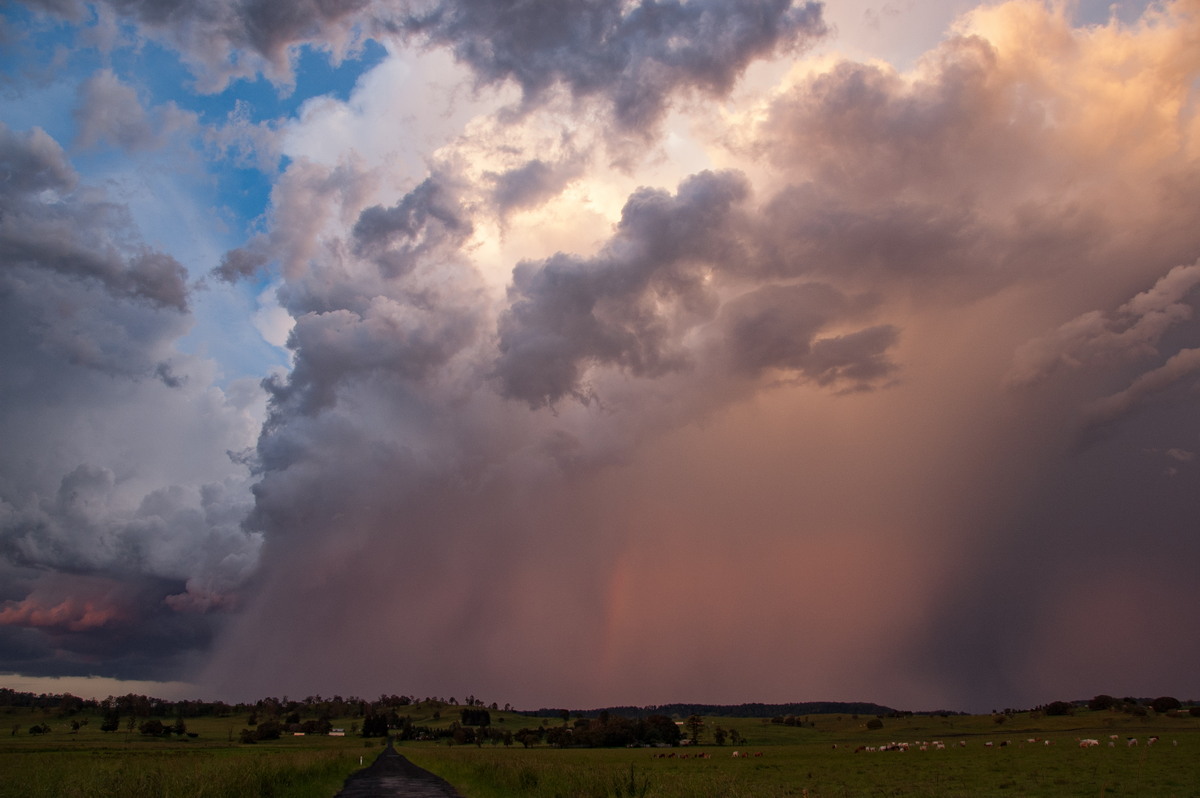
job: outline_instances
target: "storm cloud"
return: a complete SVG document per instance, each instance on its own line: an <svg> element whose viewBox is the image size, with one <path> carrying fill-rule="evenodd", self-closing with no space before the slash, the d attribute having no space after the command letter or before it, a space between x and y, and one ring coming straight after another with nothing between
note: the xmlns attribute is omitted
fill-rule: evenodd
<svg viewBox="0 0 1200 798"><path fill-rule="evenodd" d="M52 666L79 675L100 671L109 676L162 678L180 669L212 636L206 610L232 606L237 589L256 566L259 538L242 530L241 520L249 509L247 470L231 462L226 450L242 450L253 442L255 400L243 389L241 399L210 386L211 368L177 350L173 342L188 329L189 289L184 268L174 258L139 241L126 208L77 176L59 144L38 128L24 135L0 126L0 164L5 176L0 201L0 251L5 259L0 288L4 456L0 474L0 569L4 586L0 616L5 668L35 672Z"/></svg>
<svg viewBox="0 0 1200 798"><path fill-rule="evenodd" d="M364 37L385 39L390 53L342 99L323 97L275 126L269 201L241 238L206 265L214 285L271 294L290 322L288 366L220 387L211 362L181 349L201 293L173 257L139 240L128 212L73 171L66 152L45 132L3 130L4 197L5 253L5 431L24 443L4 454L1 621L15 668L47 670L54 649L128 675L178 676L191 655L199 685L223 697L330 692L470 693L523 706L843 699L912 707L986 710L1108 693L1186 695L1195 690L1194 516L1200 429L1197 416L1200 165L1195 2L1164 4L1129 22L1082 26L1063 9L1021 0L969 9L911 69L807 51L831 35L816 4L692 2L305 4L232 3L170 16L151 2L100 6L178 50L213 91L253 73L287 84L294 53L315 46L348 56ZM134 84L116 73L92 72L78 93L80 141L150 149L172 118L161 100L123 127L97 114L99 94L126 102ZM173 640L162 659L131 663L104 646L118 627ZM398 99L435 87L454 99L436 125L389 114ZM118 450L135 416L154 429ZM105 434L62 420L104 418Z"/></svg>

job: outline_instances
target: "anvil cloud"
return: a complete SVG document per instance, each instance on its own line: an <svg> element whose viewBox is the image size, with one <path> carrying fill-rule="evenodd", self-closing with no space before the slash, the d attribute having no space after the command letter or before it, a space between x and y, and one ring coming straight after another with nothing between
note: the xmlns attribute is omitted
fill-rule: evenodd
<svg viewBox="0 0 1200 798"><path fill-rule="evenodd" d="M295 2L234 0L185 7L149 1L37 1L4 12L8 93L0 139L0 669L24 675L186 680L215 697L326 693L472 694L525 706L846 699L921 709L1025 706L1098 694L1199 696L1200 606L1196 589L1200 363L1200 3L1184 0L1090 18L1084 9L1020 0L978 6L953 19L920 58L903 61L902 11L789 2Z"/></svg>

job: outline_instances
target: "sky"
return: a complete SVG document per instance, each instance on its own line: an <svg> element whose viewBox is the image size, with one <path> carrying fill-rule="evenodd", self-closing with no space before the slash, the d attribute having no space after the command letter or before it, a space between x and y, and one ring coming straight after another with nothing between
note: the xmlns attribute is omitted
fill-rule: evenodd
<svg viewBox="0 0 1200 798"><path fill-rule="evenodd" d="M25 689L243 700L271 695L468 696L526 707L868 700L903 709L985 711L1100 695L1200 698L1200 413L1200 2L1044 2L704 0L213 0L25 0L0 11L0 684Z"/></svg>

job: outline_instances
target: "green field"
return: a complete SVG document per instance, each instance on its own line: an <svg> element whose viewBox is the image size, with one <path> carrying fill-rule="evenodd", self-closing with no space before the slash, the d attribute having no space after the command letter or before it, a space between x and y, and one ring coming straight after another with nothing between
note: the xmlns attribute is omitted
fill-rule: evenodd
<svg viewBox="0 0 1200 798"><path fill-rule="evenodd" d="M811 715L792 727L757 719L706 718L708 740L714 725L737 730L744 740L739 746L700 745L666 749L559 749L543 746L465 745L407 742L397 746L409 759L449 780L468 798L527 796L534 798L626 798L827 796L1130 796L1200 798L1200 718L1082 711L1067 717L1043 717L1017 712L998 725L992 716L915 716L883 719L883 729L866 729L867 717ZM188 731L196 736L147 737L129 729L101 733L99 716L61 717L52 712L11 709L0 718L0 798L35 796L287 796L329 798L349 774L378 754L383 741L310 735L248 745L237 742L246 717L187 719ZM562 722L493 712L493 725L512 730ZM450 725L456 710L435 721L429 708L414 706L410 716L421 725ZM909 743L908 751L854 751L861 746L879 749L893 742ZM36 723L48 723L51 732L32 736L27 729ZM1100 747L1080 748L1078 738L1098 738ZM350 731L354 719L334 722ZM1127 737L1138 737L1138 746L1127 746Z"/></svg>

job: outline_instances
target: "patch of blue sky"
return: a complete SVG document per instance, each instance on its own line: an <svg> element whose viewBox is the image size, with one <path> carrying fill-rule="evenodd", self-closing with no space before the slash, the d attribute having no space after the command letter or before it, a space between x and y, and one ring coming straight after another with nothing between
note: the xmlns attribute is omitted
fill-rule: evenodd
<svg viewBox="0 0 1200 798"><path fill-rule="evenodd" d="M216 383L222 387L244 377L261 378L278 369L291 369L289 350L268 341L257 322L259 315L266 310L263 300L246 284L230 285L208 279L206 289L193 291L190 298L193 321L192 329L175 343L180 351L211 359L217 367Z"/></svg>
<svg viewBox="0 0 1200 798"><path fill-rule="evenodd" d="M103 67L111 69L118 79L135 89L143 105L149 109L169 103L196 114L200 124L214 128L227 124L234 113L247 123L280 123L295 116L305 102L321 95L347 100L360 77L385 59L387 50L375 40L366 40L351 56L334 65L327 51L305 45L293 52L295 87L276 86L264 78L234 81L224 91L210 94L196 93L194 77L175 51L155 41L137 38L133 26L124 24L116 48L105 54L92 45L87 32L95 20L76 25L11 4L0 10L4 38L0 53L0 118L14 130L43 129L71 153L74 165L85 178L108 171L110 155L104 153L71 151L78 127L72 113L77 106L79 86ZM274 170L259 171L258 165L231 155L211 165L210 177L217 190L213 201L230 211L240 238L249 237L268 205Z"/></svg>
<svg viewBox="0 0 1200 798"><path fill-rule="evenodd" d="M78 88L100 69L110 68L120 81L134 88L147 110L171 103L196 115L201 125L216 128L227 123L234 112L249 123L282 123L295 116L306 101L321 95L347 101L361 76L382 62L388 51L370 39L353 55L334 65L326 51L306 46L294 52L295 87L277 87L265 79L235 81L219 93L197 94L193 76L175 52L157 42L135 38L133 28L125 25L114 49L105 53L92 46L87 30L94 20L76 26L10 3L0 11L0 118L14 130L43 129L62 145L85 183L103 186L113 199L126 205L144 243L177 257L195 281L204 278L227 250L240 245L260 229L276 172L260 169L231 155L217 158L199 137L174 143L159 151L125 152L104 143L88 149L76 147ZM207 278L207 288L192 293L193 329L177 342L180 350L215 360L223 383L289 366L289 352L279 344L280 312L262 299L273 275L266 273L233 286Z"/></svg>
<svg viewBox="0 0 1200 798"><path fill-rule="evenodd" d="M1077 25L1092 26L1105 25L1112 18L1125 25L1134 24L1141 18L1150 4L1151 0L1080 0L1073 8L1073 20Z"/></svg>
<svg viewBox="0 0 1200 798"><path fill-rule="evenodd" d="M250 122L259 122L290 118L296 114L305 101L320 96L330 96L344 101L348 99L359 78L383 60L388 51L375 40L366 40L357 53L335 65L326 51L308 46L299 47L292 55L296 86L278 86L261 76L254 80L236 80L219 93L204 94L194 91L194 76L174 52L155 42L144 42L139 48L125 48L113 54L113 68L120 75L137 76L137 83L149 91L156 102L174 101L181 108L195 112L204 124L216 125L225 121L238 105L248 110Z"/></svg>

